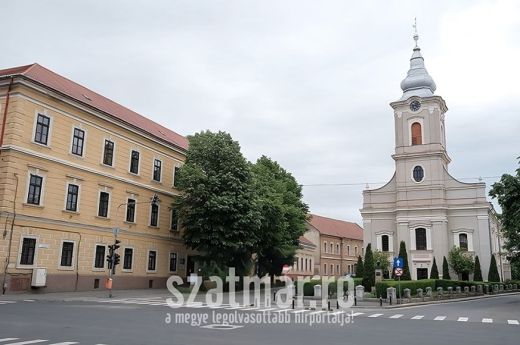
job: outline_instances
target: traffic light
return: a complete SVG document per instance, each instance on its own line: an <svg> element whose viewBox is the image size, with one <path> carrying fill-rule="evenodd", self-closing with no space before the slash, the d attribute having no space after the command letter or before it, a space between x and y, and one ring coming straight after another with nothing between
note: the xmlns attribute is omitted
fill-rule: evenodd
<svg viewBox="0 0 520 345"><path fill-rule="evenodd" d="M108 268L112 270L113 264L114 249L113 245L109 245L109 253L106 258L108 264Z"/></svg>
<svg viewBox="0 0 520 345"><path fill-rule="evenodd" d="M115 252L114 262L114 266L117 266L120 262L120 255L116 253Z"/></svg>
<svg viewBox="0 0 520 345"><path fill-rule="evenodd" d="M113 247L114 253L119 247L120 249L120 245L118 245L122 242L121 241L116 239L114 244Z"/></svg>
<svg viewBox="0 0 520 345"><path fill-rule="evenodd" d="M109 269L112 269L112 274L115 274L115 270L116 266L120 263L120 255L116 252L120 247L120 245L121 241L116 239L114 244L109 246L110 249L110 253L112 254L111 260L112 259L110 264L109 265Z"/></svg>

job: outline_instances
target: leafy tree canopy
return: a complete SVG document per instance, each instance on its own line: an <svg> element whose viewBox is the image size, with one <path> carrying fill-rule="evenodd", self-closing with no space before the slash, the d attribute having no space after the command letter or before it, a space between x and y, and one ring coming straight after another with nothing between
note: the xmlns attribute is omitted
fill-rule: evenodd
<svg viewBox="0 0 520 345"><path fill-rule="evenodd" d="M450 251L448 256L448 260L451 267L457 274L469 273L474 270L474 262L472 257L465 251L464 251L459 247L453 247Z"/></svg>

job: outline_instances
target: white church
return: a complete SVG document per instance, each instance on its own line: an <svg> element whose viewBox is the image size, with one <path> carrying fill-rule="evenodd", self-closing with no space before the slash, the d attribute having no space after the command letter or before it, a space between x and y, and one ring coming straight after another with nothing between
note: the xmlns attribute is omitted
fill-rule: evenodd
<svg viewBox="0 0 520 345"><path fill-rule="evenodd" d="M451 160L446 150L445 123L445 116L448 109L443 98L434 94L437 86L425 68L424 61L417 43L418 37L417 32L414 36L415 44L407 76L401 83L403 94L400 99L390 104L394 111L395 129L395 152L392 156L395 162L395 173L391 180L381 188L364 190L363 195L363 207L361 211L364 229L364 247L371 243L372 248L388 253L389 259L398 255L400 242L405 241L412 279L429 279L434 257L441 277L443 257L448 258L448 253L453 246L459 247L474 256L478 255L481 265L483 279L487 280L491 256L495 254L501 279L511 278L509 266L501 252L501 240L499 234L499 224L492 206L486 199L486 183L464 183L457 180L448 173L448 166ZM450 271L451 279L472 279L472 275L461 277Z"/></svg>

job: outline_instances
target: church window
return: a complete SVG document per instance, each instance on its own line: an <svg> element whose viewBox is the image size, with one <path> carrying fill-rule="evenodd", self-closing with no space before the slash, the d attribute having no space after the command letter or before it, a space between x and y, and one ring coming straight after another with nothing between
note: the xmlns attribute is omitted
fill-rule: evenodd
<svg viewBox="0 0 520 345"><path fill-rule="evenodd" d="M422 228L415 229L416 251L417 250L426 250L427 248L426 229Z"/></svg>
<svg viewBox="0 0 520 345"><path fill-rule="evenodd" d="M381 237L382 247L382 251L384 252L388 252L389 250L389 239L388 235L384 235Z"/></svg>
<svg viewBox="0 0 520 345"><path fill-rule="evenodd" d="M421 145L422 143L422 135L421 124L417 122L414 122L411 127L412 145Z"/></svg>
<svg viewBox="0 0 520 345"><path fill-rule="evenodd" d="M464 251L468 251L468 238L467 234L459 234L459 245L460 249Z"/></svg>
<svg viewBox="0 0 520 345"><path fill-rule="evenodd" d="M423 180L424 176L424 171L422 167L420 166L415 166L413 170L413 177L414 181L419 182L420 182Z"/></svg>

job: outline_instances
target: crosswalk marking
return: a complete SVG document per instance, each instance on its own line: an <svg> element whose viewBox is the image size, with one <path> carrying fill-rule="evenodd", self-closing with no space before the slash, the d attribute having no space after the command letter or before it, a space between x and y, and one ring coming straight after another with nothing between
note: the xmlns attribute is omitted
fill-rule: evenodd
<svg viewBox="0 0 520 345"><path fill-rule="evenodd" d="M483 318L482 321L482 323L493 323L493 319L487 318Z"/></svg>
<svg viewBox="0 0 520 345"><path fill-rule="evenodd" d="M284 309L280 309L275 311L273 311L277 313L286 312L292 309L286 308Z"/></svg>
<svg viewBox="0 0 520 345"><path fill-rule="evenodd" d="M61 343L57 343L49 344L50 345L69 345L78 344L78 342L59 342Z"/></svg>
<svg viewBox="0 0 520 345"><path fill-rule="evenodd" d="M520 325L520 322L517 320L507 320L508 324L513 325Z"/></svg>
<svg viewBox="0 0 520 345"><path fill-rule="evenodd" d="M466 322L468 321L468 317L460 317L456 320L459 322Z"/></svg>
<svg viewBox="0 0 520 345"><path fill-rule="evenodd" d="M392 316L389 317L392 319L397 319L402 317L404 315L402 314L396 314Z"/></svg>
<svg viewBox="0 0 520 345"><path fill-rule="evenodd" d="M311 315L319 314L327 312L323 310L316 310L318 311L314 311L310 313L308 314Z"/></svg>
<svg viewBox="0 0 520 345"><path fill-rule="evenodd" d="M372 318L376 318L383 315L384 314L377 313L375 314L370 315L367 317Z"/></svg>
<svg viewBox="0 0 520 345"><path fill-rule="evenodd" d="M361 312L358 312L354 313L351 315L355 317L356 316L362 315L365 313Z"/></svg>
<svg viewBox="0 0 520 345"><path fill-rule="evenodd" d="M292 313L297 314L298 313L302 313L307 311L309 310L303 309L301 310L296 310L292 311Z"/></svg>
<svg viewBox="0 0 520 345"><path fill-rule="evenodd" d="M260 312L265 312L274 310L277 308L265 308L267 309L263 309L257 310Z"/></svg>
<svg viewBox="0 0 520 345"><path fill-rule="evenodd" d="M446 316L438 316L434 318L434 320L439 321L445 320L446 318Z"/></svg>
<svg viewBox="0 0 520 345"><path fill-rule="evenodd" d="M0 301L0 304L11 304L16 303L16 301Z"/></svg>
<svg viewBox="0 0 520 345"><path fill-rule="evenodd" d="M329 313L329 315L335 315L333 316L338 315L345 313L345 311L335 311L337 312Z"/></svg>
<svg viewBox="0 0 520 345"><path fill-rule="evenodd" d="M37 339L35 340L26 341L13 343L7 344L10 345L22 345L38 343L45 342L49 340Z"/></svg>
<svg viewBox="0 0 520 345"><path fill-rule="evenodd" d="M415 320L419 320L424 318L424 315L416 315L417 316L413 316L411 319Z"/></svg>
<svg viewBox="0 0 520 345"><path fill-rule="evenodd" d="M5 342L14 340L18 340L20 338L2 338L4 339L0 339L0 342Z"/></svg>

